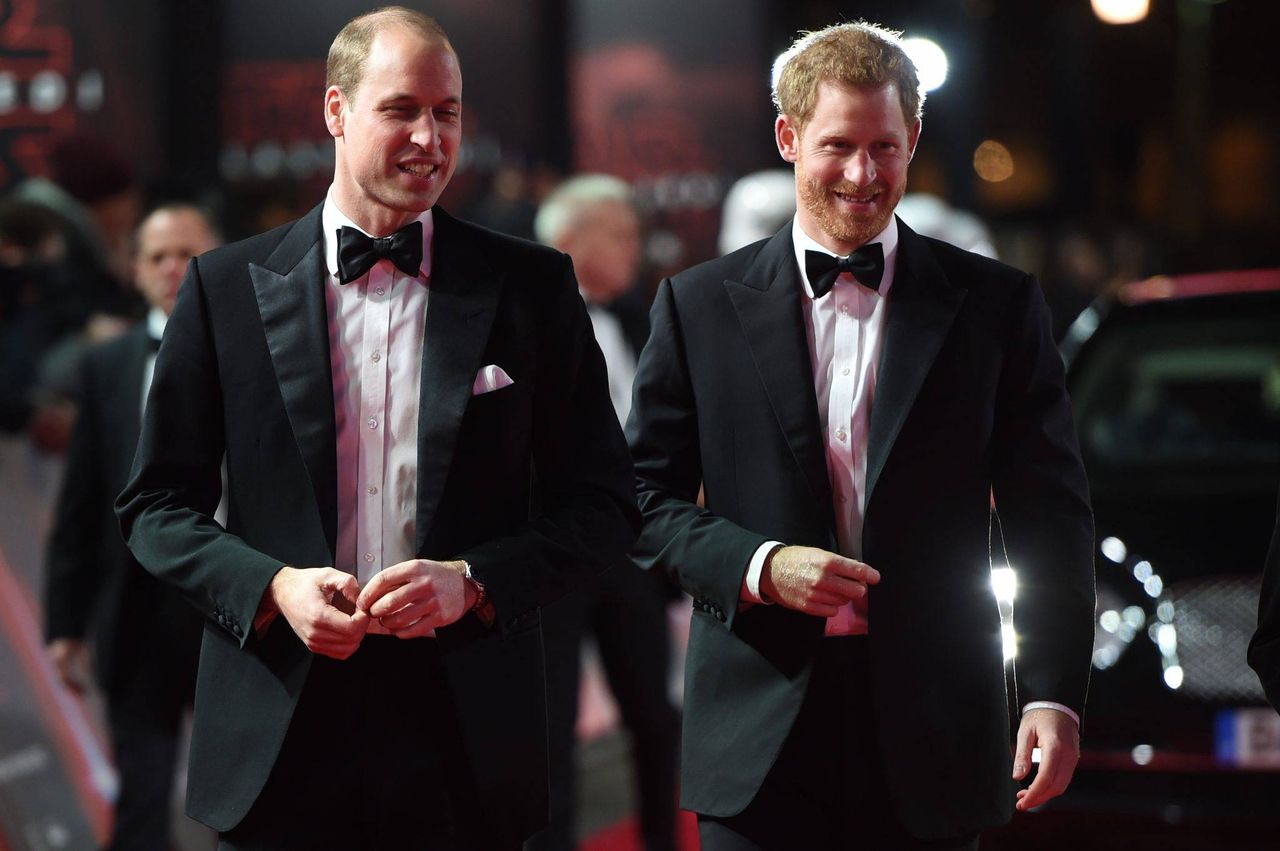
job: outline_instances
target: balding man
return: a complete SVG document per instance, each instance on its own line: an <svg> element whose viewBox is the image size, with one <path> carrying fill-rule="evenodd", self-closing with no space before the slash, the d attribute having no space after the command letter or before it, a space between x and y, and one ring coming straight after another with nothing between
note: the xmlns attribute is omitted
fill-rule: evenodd
<svg viewBox="0 0 1280 851"><path fill-rule="evenodd" d="M207 255L191 265L160 356L132 479L116 505L133 554L205 614L188 790L188 813L218 830L227 849L511 849L547 820L546 718L539 608L625 553L639 528L630 461L608 395L605 371L568 257L455 220L436 205L457 164L463 111L460 62L441 26L418 11L390 6L349 21L330 48L323 116L335 144L335 171L327 199L302 219ZM225 531L209 519L225 452L230 513Z"/></svg>
<svg viewBox="0 0 1280 851"><path fill-rule="evenodd" d="M192 703L198 656L201 617L177 595L145 572L127 551L112 512L113 499L127 481L159 343L189 260L219 244L219 235L204 211L186 204L159 207L142 221L137 234L133 280L151 308L145 321L118 338L87 350L83 360L82 392L48 550L45 607L49 653L65 685L77 692L85 691L89 637L93 642L96 680L105 697L113 750L121 782L110 849L162 849L168 847L172 786L184 718Z"/></svg>

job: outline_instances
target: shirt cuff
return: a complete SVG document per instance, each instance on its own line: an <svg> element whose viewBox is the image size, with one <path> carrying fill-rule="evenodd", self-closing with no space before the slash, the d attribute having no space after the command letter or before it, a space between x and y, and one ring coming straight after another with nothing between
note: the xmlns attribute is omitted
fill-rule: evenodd
<svg viewBox="0 0 1280 851"><path fill-rule="evenodd" d="M1026 704L1022 709L1023 714L1031 710L1040 709L1049 709L1058 711L1064 713L1075 722L1078 729L1080 726L1080 719L1078 714L1068 707L1062 704L1050 701L1034 701Z"/></svg>
<svg viewBox="0 0 1280 851"><path fill-rule="evenodd" d="M760 584L763 568L769 556L775 549L784 546L778 541L767 541L756 550L749 564L743 583L741 594L741 599L755 603L772 604L763 598L760 592Z"/></svg>

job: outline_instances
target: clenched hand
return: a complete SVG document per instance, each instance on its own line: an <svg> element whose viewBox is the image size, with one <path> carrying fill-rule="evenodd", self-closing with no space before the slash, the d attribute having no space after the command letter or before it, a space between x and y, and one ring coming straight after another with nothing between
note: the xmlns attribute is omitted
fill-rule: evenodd
<svg viewBox="0 0 1280 851"><path fill-rule="evenodd" d="M765 599L808 614L824 618L834 616L839 608L853 600L866 597L869 586L877 584L881 578L879 572L864 563L817 548L797 546L789 546L776 551L761 573L760 589Z"/></svg>

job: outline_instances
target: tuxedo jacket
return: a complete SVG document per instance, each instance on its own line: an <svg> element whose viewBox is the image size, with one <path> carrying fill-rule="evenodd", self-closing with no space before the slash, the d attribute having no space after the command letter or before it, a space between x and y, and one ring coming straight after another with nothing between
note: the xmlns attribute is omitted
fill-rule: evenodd
<svg viewBox="0 0 1280 851"><path fill-rule="evenodd" d="M1083 711L1093 635L1092 519L1059 357L1051 340L1048 311L1032 276L917 234L898 221L900 240L870 421L862 558L883 576L869 596L870 695L879 718L878 739L889 790L904 823L923 839L959 835L1008 820L1012 810L1010 734L998 610L990 582L989 509L994 490L1011 564L1017 569L1018 703L1049 699ZM774 605L739 608L740 589L751 555L768 539L838 551L832 496L802 315L803 292L789 225L775 236L661 282L652 311L652 335L641 357L628 429L645 527L635 552L641 564L671 572L695 599L685 683L682 804L713 817L737 814L751 801L776 758L801 706L825 621ZM705 489L705 508L695 504L700 485Z"/></svg>
<svg viewBox="0 0 1280 851"><path fill-rule="evenodd" d="M189 661L188 671L194 670L200 643L200 617L169 588L145 571L128 552L112 510L113 500L127 482L140 431L144 370L152 350L146 322L137 325L118 338L85 351L81 372L81 395L46 553L45 630L47 639L67 638L90 639L94 653L94 668L99 688L113 695L123 683L135 683L138 670L154 664L160 659Z"/></svg>
<svg viewBox="0 0 1280 851"><path fill-rule="evenodd" d="M436 632L484 815L512 841L533 831L546 817L545 705L538 607L627 551L638 529L631 464L609 400L603 364L566 255L455 220L437 207L419 397L416 554L432 559L467 559L495 605L497 624L486 630L473 614ZM201 256L190 265L159 354L133 476L116 504L122 528L137 559L206 615L197 691L187 805L189 814L222 832L238 824L256 798L274 764L312 657L281 617L260 638L251 626L262 596L281 564L300 567L333 565L337 517L335 429L325 297L324 247L319 206L299 221ZM504 369L514 384L479 396L471 395L477 371L492 363ZM229 523L225 532L211 521L225 450ZM335 739L335 751L316 756L327 764L347 745Z"/></svg>

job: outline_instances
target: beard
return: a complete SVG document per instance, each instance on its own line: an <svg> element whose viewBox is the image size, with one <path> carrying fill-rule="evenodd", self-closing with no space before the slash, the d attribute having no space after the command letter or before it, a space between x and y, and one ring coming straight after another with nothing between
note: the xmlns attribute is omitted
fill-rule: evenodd
<svg viewBox="0 0 1280 851"><path fill-rule="evenodd" d="M797 174L797 184L800 203L826 235L852 250L866 243L886 228L905 191L905 178L895 187L891 189L878 180L866 187L858 187L846 182L826 186L814 177ZM846 212L841 210L837 194L864 195L870 192L878 193L872 208L864 212Z"/></svg>

